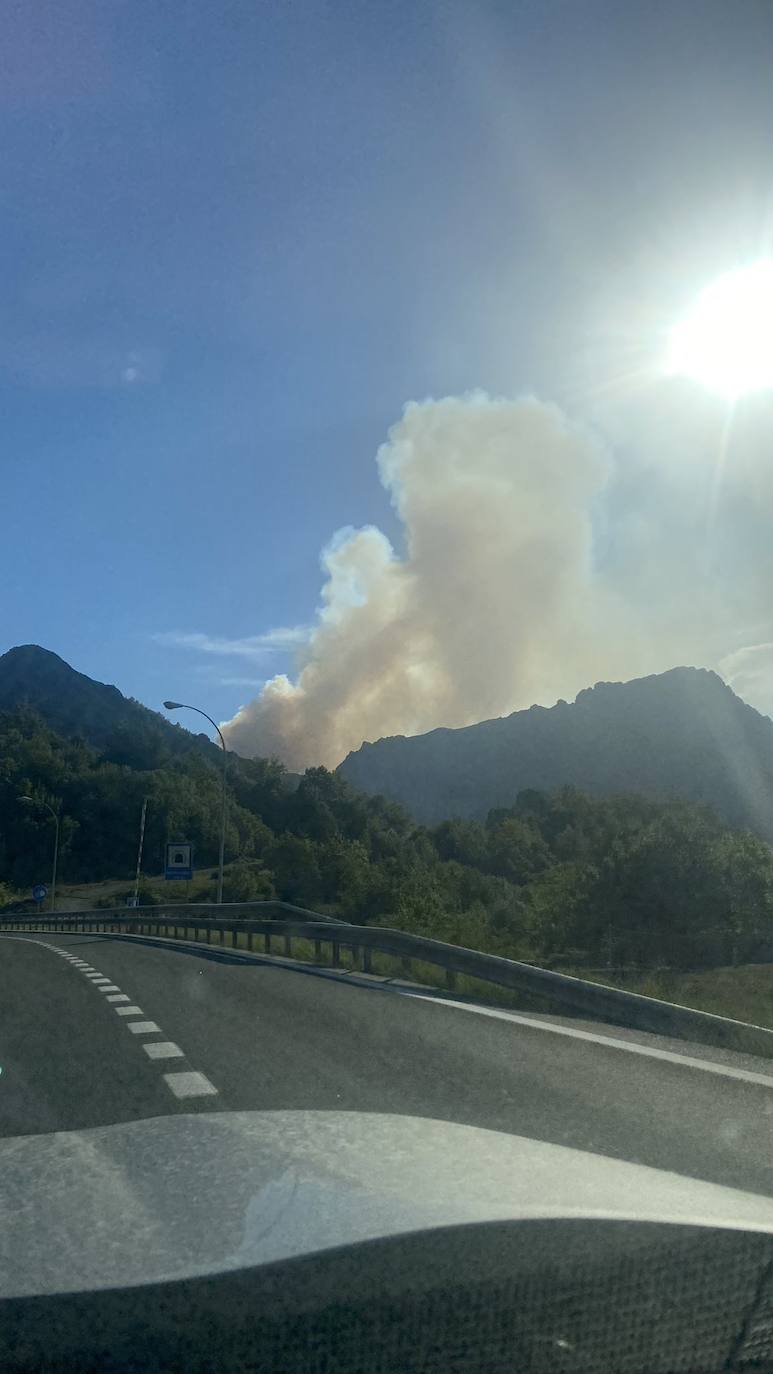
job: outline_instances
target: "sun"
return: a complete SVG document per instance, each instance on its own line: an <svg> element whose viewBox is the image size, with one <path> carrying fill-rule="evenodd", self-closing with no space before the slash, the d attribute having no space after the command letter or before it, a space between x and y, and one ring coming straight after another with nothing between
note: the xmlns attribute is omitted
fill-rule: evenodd
<svg viewBox="0 0 773 1374"><path fill-rule="evenodd" d="M668 371L673 375L685 375L732 400L748 392L773 388L773 259L764 259L748 266L725 273L704 289L687 315L672 328L669 342Z"/></svg>

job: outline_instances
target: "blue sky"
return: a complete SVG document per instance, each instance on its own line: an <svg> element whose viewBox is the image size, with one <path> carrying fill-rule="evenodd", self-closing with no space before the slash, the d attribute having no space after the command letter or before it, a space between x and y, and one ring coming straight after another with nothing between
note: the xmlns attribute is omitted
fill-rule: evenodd
<svg viewBox="0 0 773 1374"><path fill-rule="evenodd" d="M272 673L293 670L291 629L312 623L321 594L320 552L340 527L378 525L400 555L405 532L379 479L375 456L406 402L482 389L496 396L536 394L602 435L615 467L593 514L594 558L622 566L643 507L651 511L642 539L672 520L676 496L709 482L691 466L651 478L669 444L692 449L718 421L715 401L679 393L657 407L618 388L618 378L652 353L663 329L708 278L768 247L773 86L769 79L773 15L767 0L727 3L456 3L253 0L178 5L149 0L40 0L0 5L0 169L2 173L0 359L3 519L0 648L35 641L153 706L172 693L227 719ZM763 547L771 530L746 508L739 514L730 498L716 547L741 573L733 614L752 639L717 632L717 655L768 643L763 613L741 564L749 537ZM675 529L673 547L690 542L690 512ZM755 418L754 445L770 434L769 413Z"/></svg>

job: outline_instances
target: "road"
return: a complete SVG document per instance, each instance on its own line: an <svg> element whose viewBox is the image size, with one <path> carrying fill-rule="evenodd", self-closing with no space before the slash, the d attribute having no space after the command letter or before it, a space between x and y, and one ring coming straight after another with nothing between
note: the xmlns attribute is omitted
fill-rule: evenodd
<svg viewBox="0 0 773 1374"><path fill-rule="evenodd" d="M491 1015L379 982L294 968L257 957L116 935L1 935L0 940L0 1135L11 1136L82 1128L175 1113L245 1109L311 1109L387 1112L424 1116L506 1131L773 1195L773 1063L704 1050L698 1063L683 1044L670 1059L651 1037L500 1013Z"/></svg>

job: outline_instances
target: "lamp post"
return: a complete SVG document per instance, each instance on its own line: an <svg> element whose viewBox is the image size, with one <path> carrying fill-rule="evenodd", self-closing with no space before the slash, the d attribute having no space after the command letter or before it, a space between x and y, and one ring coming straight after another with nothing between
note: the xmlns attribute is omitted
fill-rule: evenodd
<svg viewBox="0 0 773 1374"><path fill-rule="evenodd" d="M187 709L202 715L213 727L217 733L223 752L221 815L221 823L217 903L221 905L222 901L224 870L224 855L226 820L226 795L227 751L225 741L217 724L208 714L199 708L183 703L172 701L164 701L164 706L168 711Z"/></svg>
<svg viewBox="0 0 773 1374"><path fill-rule="evenodd" d="M56 811L47 802L24 795L19 798L20 801L28 804L42 806L46 808L54 818L55 826L55 836L51 890L50 912L55 912L56 885L59 839L59 817Z"/></svg>

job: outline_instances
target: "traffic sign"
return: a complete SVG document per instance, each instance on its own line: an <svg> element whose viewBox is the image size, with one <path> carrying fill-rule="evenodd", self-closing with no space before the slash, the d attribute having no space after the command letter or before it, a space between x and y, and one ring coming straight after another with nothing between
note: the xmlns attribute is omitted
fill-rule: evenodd
<svg viewBox="0 0 773 1374"><path fill-rule="evenodd" d="M34 901L39 904L43 902L48 894L48 889L45 884L36 884L32 890L32 896Z"/></svg>
<svg viewBox="0 0 773 1374"><path fill-rule="evenodd" d="M193 847L191 843L185 842L176 842L166 844L165 869L165 879L177 879L190 880L193 875Z"/></svg>

